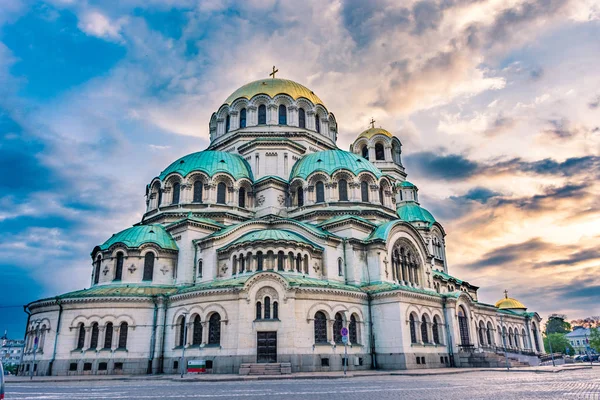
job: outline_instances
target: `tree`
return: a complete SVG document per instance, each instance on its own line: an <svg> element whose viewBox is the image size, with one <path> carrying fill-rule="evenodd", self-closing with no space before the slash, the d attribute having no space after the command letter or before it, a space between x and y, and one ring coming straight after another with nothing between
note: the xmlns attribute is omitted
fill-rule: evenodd
<svg viewBox="0 0 600 400"><path fill-rule="evenodd" d="M589 341L590 347L596 351L598 353L600 353L600 329L598 328L591 328L590 331L590 336Z"/></svg>
<svg viewBox="0 0 600 400"><path fill-rule="evenodd" d="M561 333L550 333L544 337L544 346L546 351L550 351L550 343L552 348L552 352L557 353L561 353L565 354L569 348L569 354L574 354L574 350L570 344L568 339L567 339L565 334Z"/></svg>
<svg viewBox="0 0 600 400"><path fill-rule="evenodd" d="M546 332L549 334L554 333L558 333L565 334L571 331L571 324L565 321L567 315L551 314L548 318L546 325Z"/></svg>
<svg viewBox="0 0 600 400"><path fill-rule="evenodd" d="M596 328L600 327L600 316L590 316L592 317L588 317L571 321L571 324L573 327L578 326L585 328L592 328L596 327Z"/></svg>

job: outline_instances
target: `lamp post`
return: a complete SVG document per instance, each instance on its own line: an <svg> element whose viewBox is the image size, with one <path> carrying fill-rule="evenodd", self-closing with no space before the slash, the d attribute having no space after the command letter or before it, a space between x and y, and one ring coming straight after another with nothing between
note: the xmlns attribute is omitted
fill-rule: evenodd
<svg viewBox="0 0 600 400"><path fill-rule="evenodd" d="M180 362L180 366L181 372L180 377L183 378L185 368L184 364L185 350L187 339L187 317L188 313L186 311L183 315L184 321L184 330L182 348L182 353Z"/></svg>
<svg viewBox="0 0 600 400"><path fill-rule="evenodd" d="M511 371L510 370L506 346L506 342L505 331L503 323L503 315L499 313L501 328L501 333L503 345L503 349L504 351L506 364L507 372Z"/></svg>

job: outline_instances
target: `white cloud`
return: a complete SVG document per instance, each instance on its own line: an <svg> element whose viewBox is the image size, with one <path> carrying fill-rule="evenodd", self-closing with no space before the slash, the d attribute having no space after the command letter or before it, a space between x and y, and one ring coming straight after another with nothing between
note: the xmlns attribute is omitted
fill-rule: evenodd
<svg viewBox="0 0 600 400"><path fill-rule="evenodd" d="M78 28L89 35L111 40L118 41L122 41L121 30L128 18L120 18L112 22L107 16L96 10L85 10L79 17Z"/></svg>

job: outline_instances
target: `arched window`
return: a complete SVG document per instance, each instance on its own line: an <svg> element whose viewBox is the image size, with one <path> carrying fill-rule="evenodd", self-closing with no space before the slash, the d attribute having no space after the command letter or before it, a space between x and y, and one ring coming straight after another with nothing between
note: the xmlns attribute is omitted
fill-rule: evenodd
<svg viewBox="0 0 600 400"><path fill-rule="evenodd" d="M227 115L226 118L226 126L225 131L228 132L230 131L230 115Z"/></svg>
<svg viewBox="0 0 600 400"><path fill-rule="evenodd" d="M285 257L283 251L279 251L277 257L277 270L280 271L284 271L284 259Z"/></svg>
<svg viewBox="0 0 600 400"><path fill-rule="evenodd" d="M375 146L375 150L376 160L384 160L385 158L384 147L381 143L377 143Z"/></svg>
<svg viewBox="0 0 600 400"><path fill-rule="evenodd" d="M200 260L198 262L198 277L200 277L201 278L203 274L203 262L204 261Z"/></svg>
<svg viewBox="0 0 600 400"><path fill-rule="evenodd" d="M273 303L273 319L278 319L278 302L276 301L274 302Z"/></svg>
<svg viewBox="0 0 600 400"><path fill-rule="evenodd" d="M301 268L302 258L300 254L298 254L296 258L296 270L297 272L301 272Z"/></svg>
<svg viewBox="0 0 600 400"><path fill-rule="evenodd" d="M325 201L324 196L324 186L323 182L319 181L316 184L316 203L322 203Z"/></svg>
<svg viewBox="0 0 600 400"><path fill-rule="evenodd" d="M379 200L381 204L381 205L385 205L384 200L384 188L382 187L380 187L379 192Z"/></svg>
<svg viewBox="0 0 600 400"><path fill-rule="evenodd" d="M486 331L487 344L491 346L492 344L492 335L491 330L492 332L492 327L490 323L488 322L487 326Z"/></svg>
<svg viewBox="0 0 600 400"><path fill-rule="evenodd" d="M287 125L287 110L285 105L280 105L278 110L279 118L279 125Z"/></svg>
<svg viewBox="0 0 600 400"><path fill-rule="evenodd" d="M425 316L423 314L421 321L421 338L423 343L429 343L428 332L427 325L427 321Z"/></svg>
<svg viewBox="0 0 600 400"><path fill-rule="evenodd" d="M536 351L539 352L540 350L539 342L536 325L534 323L532 329L532 334L534 338L534 342Z"/></svg>
<svg viewBox="0 0 600 400"><path fill-rule="evenodd" d="M416 325L416 322L413 314L410 314L409 318L410 332L411 339L411 343L417 343L416 328L415 323Z"/></svg>
<svg viewBox="0 0 600 400"><path fill-rule="evenodd" d="M341 314L336 312L333 326L334 342L337 343L342 343L342 336L341 331L343 327L343 319Z"/></svg>
<svg viewBox="0 0 600 400"><path fill-rule="evenodd" d="M468 327L468 323L466 313L463 307L460 305L458 312L458 319L461 342L461 346L470 346L469 332Z"/></svg>
<svg viewBox="0 0 600 400"><path fill-rule="evenodd" d="M269 298L268 296L264 298L264 318L266 319L270 319L271 317L271 309L270 296Z"/></svg>
<svg viewBox="0 0 600 400"><path fill-rule="evenodd" d="M83 349L83 348L85 344L85 328L82 322L79 326L79 329L77 343L77 349Z"/></svg>
<svg viewBox="0 0 600 400"><path fill-rule="evenodd" d="M299 112L298 110L299 116L299 127L302 128L306 128L306 122L305 111L303 108L299 108Z"/></svg>
<svg viewBox="0 0 600 400"><path fill-rule="evenodd" d="M525 329L522 329L521 334L522 338L523 346L524 349L528 349L528 347L529 347L527 342L526 333Z"/></svg>
<svg viewBox="0 0 600 400"><path fill-rule="evenodd" d="M99 282L100 273L101 263L101 256L99 255L96 259L95 263L94 274L94 284L98 284Z"/></svg>
<svg viewBox="0 0 600 400"><path fill-rule="evenodd" d="M226 204L226 187L225 183L221 182L217 185L217 203L220 204Z"/></svg>
<svg viewBox="0 0 600 400"><path fill-rule="evenodd" d="M198 180L194 182L193 189L193 202L196 203L202 203L203 191L203 185L202 181Z"/></svg>
<svg viewBox="0 0 600 400"><path fill-rule="evenodd" d="M433 320L432 331L433 336L433 340L435 344L439 344L441 343L440 340L439 323L438 318L436 315Z"/></svg>
<svg viewBox="0 0 600 400"><path fill-rule="evenodd" d="M259 125L264 124L266 124L266 106L263 104L258 107L258 123Z"/></svg>
<svg viewBox="0 0 600 400"><path fill-rule="evenodd" d="M510 328L509 331L508 336L509 342L509 346L512 347L513 347L513 335L512 328Z"/></svg>
<svg viewBox="0 0 600 400"><path fill-rule="evenodd" d="M209 339L208 344L220 344L221 332L221 316L217 313L213 313L209 320Z"/></svg>
<svg viewBox="0 0 600 400"><path fill-rule="evenodd" d="M320 125L320 120L318 115L319 114L315 115L315 128L316 132L320 133L321 132Z"/></svg>
<svg viewBox="0 0 600 400"><path fill-rule="evenodd" d="M369 158L369 150L367 145L364 145L362 148L361 153L362 151L362 157L368 160Z"/></svg>
<svg viewBox="0 0 600 400"><path fill-rule="evenodd" d="M246 112L247 114L246 108L244 108L240 110L240 128L245 128L247 123L246 120Z"/></svg>
<svg viewBox="0 0 600 400"><path fill-rule="evenodd" d="M239 269L239 273L243 273L245 270L245 260L244 255L240 255L239 262L240 265Z"/></svg>
<svg viewBox="0 0 600 400"><path fill-rule="evenodd" d="M256 303L256 320L258 320L262 319L262 304L260 301Z"/></svg>
<svg viewBox="0 0 600 400"><path fill-rule="evenodd" d="M104 344L103 348L106 349L110 349L112 348L113 328L113 323L110 322L106 324L105 329Z"/></svg>
<svg viewBox="0 0 600 400"><path fill-rule="evenodd" d="M156 203L156 207L160 207L160 206L162 203L162 190L159 186L158 191L158 202Z"/></svg>
<svg viewBox="0 0 600 400"><path fill-rule="evenodd" d="M262 271L263 269L263 253L259 251L256 256L257 258L257 271Z"/></svg>
<svg viewBox="0 0 600 400"><path fill-rule="evenodd" d="M91 349L95 349L98 347L99 331L98 323L93 323L92 325L91 334L90 347Z"/></svg>
<svg viewBox="0 0 600 400"><path fill-rule="evenodd" d="M348 201L348 194L347 181L344 179L340 179L338 183L338 187L339 201Z"/></svg>
<svg viewBox="0 0 600 400"><path fill-rule="evenodd" d="M303 189L300 185L297 190L297 201L298 207L302 207L304 204L304 196Z"/></svg>
<svg viewBox="0 0 600 400"><path fill-rule="evenodd" d="M180 184L181 183L177 182L173 184L173 189L172 203L170 204L179 204L180 198Z"/></svg>
<svg viewBox="0 0 600 400"><path fill-rule="evenodd" d="M343 276L343 262L341 258L338 258L338 274L339 276Z"/></svg>
<svg viewBox="0 0 600 400"><path fill-rule="evenodd" d="M361 184L361 201L364 202L369 202L369 186L367 182L366 181L362 181Z"/></svg>
<svg viewBox="0 0 600 400"><path fill-rule="evenodd" d="M485 329L482 321L480 321L478 332L480 345L484 345L485 344L484 339L483 333L484 329Z"/></svg>
<svg viewBox="0 0 600 400"><path fill-rule="evenodd" d="M199 315L196 315L193 321L193 331L192 344L195 345L200 345L202 342L202 328L201 319Z"/></svg>
<svg viewBox="0 0 600 400"><path fill-rule="evenodd" d="M120 251L117 255L115 265L115 275L114 280L117 281L122 279L123 264L124 258L124 254Z"/></svg>
<svg viewBox="0 0 600 400"><path fill-rule="evenodd" d="M350 343L355 344L359 343L358 342L357 337L357 323L355 315L351 315L350 322L348 327L349 335L349 339Z"/></svg>
<svg viewBox="0 0 600 400"><path fill-rule="evenodd" d="M239 189L239 207L245 208L246 198L246 191L243 187Z"/></svg>
<svg viewBox="0 0 600 400"><path fill-rule="evenodd" d="M178 339L177 346L184 346L185 344L185 333L186 335L185 329L186 331L185 322L185 317L181 316L183 317L180 317L179 328L179 335Z"/></svg>
<svg viewBox="0 0 600 400"><path fill-rule="evenodd" d="M320 311L315 314L314 321L314 337L315 343L327 343L327 320L325 314Z"/></svg>
<svg viewBox="0 0 600 400"><path fill-rule="evenodd" d="M118 348L120 349L126 349L127 347L128 326L129 325L125 322L121 322L119 331Z"/></svg>
<svg viewBox="0 0 600 400"><path fill-rule="evenodd" d="M305 274L308 274L309 272L309 260L308 255L305 255L304 257L303 270Z"/></svg>
<svg viewBox="0 0 600 400"><path fill-rule="evenodd" d="M149 251L145 255L144 263L143 280L146 281L152 281L153 279L153 273L155 257L153 253Z"/></svg>

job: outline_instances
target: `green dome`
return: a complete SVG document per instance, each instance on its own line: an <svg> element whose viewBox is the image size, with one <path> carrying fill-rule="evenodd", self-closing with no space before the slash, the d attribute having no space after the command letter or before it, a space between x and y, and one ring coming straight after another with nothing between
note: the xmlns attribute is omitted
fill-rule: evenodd
<svg viewBox="0 0 600 400"><path fill-rule="evenodd" d="M348 170L357 176L360 172L367 171L372 173L378 178L382 175L381 171L376 168L373 164L364 158L353 153L337 149L338 150L330 150L313 153L305 156L295 163L290 174L290 181L297 177L305 179L314 172L319 171L326 173L327 175L331 175L336 171L342 169Z"/></svg>
<svg viewBox="0 0 600 400"><path fill-rule="evenodd" d="M435 218L434 218L430 212L425 209L421 207L415 202L411 201L400 204L397 209L397 213L401 220L408 222L427 222L430 226L436 222Z"/></svg>
<svg viewBox="0 0 600 400"><path fill-rule="evenodd" d="M159 179L163 180L168 175L175 172L180 174L184 177L194 171L200 171L205 173L210 177L220 172L228 173L235 179L247 178L253 181L253 176L250 165L239 155L218 151L211 151L207 150L187 155L177 160L170 165L159 175Z"/></svg>
<svg viewBox="0 0 600 400"><path fill-rule="evenodd" d="M397 187L410 188L416 188L416 186L412 183L408 181L403 181L401 182L400 182L396 185Z"/></svg>
<svg viewBox="0 0 600 400"><path fill-rule="evenodd" d="M129 228L115 234L100 246L100 250L105 250L117 243L121 243L130 248L136 248L146 243L153 243L164 249L175 250L179 250L175 242L171 236L161 224L151 224L149 225L140 225Z"/></svg>
<svg viewBox="0 0 600 400"><path fill-rule="evenodd" d="M308 240L298 234L288 230L272 229L265 229L256 231L249 232L243 235L223 248L224 249L237 245L247 243L268 241L269 242L281 242L298 244L298 243L310 246L322 250L323 248Z"/></svg>

